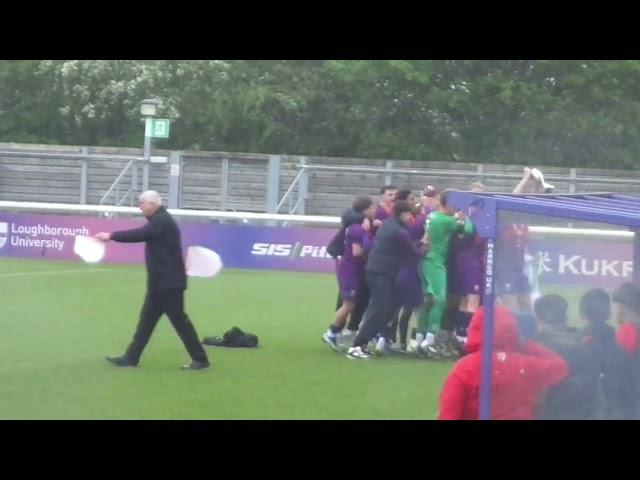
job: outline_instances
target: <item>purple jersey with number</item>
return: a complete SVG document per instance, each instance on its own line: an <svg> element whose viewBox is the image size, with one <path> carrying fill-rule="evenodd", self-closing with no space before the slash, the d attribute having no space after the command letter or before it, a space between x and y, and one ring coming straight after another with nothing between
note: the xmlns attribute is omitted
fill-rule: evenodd
<svg viewBox="0 0 640 480"><path fill-rule="evenodd" d="M341 297L345 300L353 300L356 298L359 286L364 273L364 269L366 262L366 256L353 257L353 245L356 244L365 249L367 234L361 224L355 224L348 227L345 232L345 243L344 254L339 261L337 267L337 276Z"/></svg>

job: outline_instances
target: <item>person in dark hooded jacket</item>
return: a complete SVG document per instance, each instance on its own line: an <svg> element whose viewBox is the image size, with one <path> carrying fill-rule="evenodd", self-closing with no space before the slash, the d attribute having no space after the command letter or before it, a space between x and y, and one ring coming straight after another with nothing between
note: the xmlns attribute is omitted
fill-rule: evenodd
<svg viewBox="0 0 640 480"><path fill-rule="evenodd" d="M346 237L346 231L350 226L363 223L366 217L362 211L356 211L353 207L344 211L341 217L341 227L332 239L327 247L327 251L336 261L336 269L338 264L338 259L344 255L344 248ZM357 331L369 300L370 292L363 278L359 286L354 310L351 314L347 328L350 338L356 337L354 331ZM338 292L336 307L336 312L342 307L343 303L342 295Z"/></svg>
<svg viewBox="0 0 640 480"><path fill-rule="evenodd" d="M616 335L618 343L633 357L640 357L640 284L633 282L625 282L613 291L612 298L614 310L616 319L620 325Z"/></svg>
<svg viewBox="0 0 640 480"><path fill-rule="evenodd" d="M604 407L603 393L600 381L600 373L594 357L584 344L580 332L576 329L568 326L568 303L563 297L556 295L544 295L534 302L534 311L539 324L539 328L536 340L564 358L570 366L571 374L566 380L549 390L539 408L535 418L546 420L589 420L602 418Z"/></svg>
<svg viewBox="0 0 640 480"><path fill-rule="evenodd" d="M612 296L613 312L616 319L620 326L616 333L617 340L621 347L629 354L631 361L631 379L630 383L635 388L634 399L634 403L632 419L640 419L640 284L633 282L625 282L613 291Z"/></svg>
<svg viewBox="0 0 640 480"><path fill-rule="evenodd" d="M634 392L630 369L630 357L617 342L615 329L607 323L611 316L611 301L607 292L597 287L585 293L580 300L580 316L586 324L581 333L585 344L595 359L598 366L605 401L604 414L604 419L632 419L634 402L633 398Z"/></svg>
<svg viewBox="0 0 640 480"><path fill-rule="evenodd" d="M565 380L570 375L569 364L561 357L535 341L520 342L517 321L512 312L506 308L497 306L494 311L494 328L491 391L491 420L530 420L534 418L535 410L540 398L547 389ZM438 418L442 420L474 420L479 418L479 397L482 368L482 347L484 316L484 308L480 307L475 311L470 322L466 347L469 354L457 362L444 383L440 398L440 410Z"/></svg>

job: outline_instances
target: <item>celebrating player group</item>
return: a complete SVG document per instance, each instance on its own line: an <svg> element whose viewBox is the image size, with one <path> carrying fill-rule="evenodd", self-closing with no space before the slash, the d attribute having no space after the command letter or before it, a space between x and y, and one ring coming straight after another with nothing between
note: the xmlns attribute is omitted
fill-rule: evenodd
<svg viewBox="0 0 640 480"><path fill-rule="evenodd" d="M482 301L485 243L477 234L471 220L448 203L448 190L440 191L429 184L417 198L412 192L387 185L382 188L378 205L369 197L359 196L342 216L342 225L328 247L328 252L335 258L339 295L334 320L322 337L323 341L336 351L345 351L349 359L366 359L374 354L395 353L408 354L435 359L456 357L463 353L470 319ZM504 258L496 268L496 287L500 302L513 310L531 311L531 290L528 277L524 274L528 232L527 226L514 224L504 227L499 240L500 251ZM527 168L514 193L549 191L553 186L546 184L538 171ZM482 184L474 182L468 190L478 193L486 190ZM414 316L417 321L409 339L409 324Z"/></svg>

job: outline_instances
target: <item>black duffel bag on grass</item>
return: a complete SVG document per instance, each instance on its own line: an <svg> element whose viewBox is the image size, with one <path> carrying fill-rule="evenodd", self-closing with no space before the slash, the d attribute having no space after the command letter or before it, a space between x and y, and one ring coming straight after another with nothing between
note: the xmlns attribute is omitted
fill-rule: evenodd
<svg viewBox="0 0 640 480"><path fill-rule="evenodd" d="M232 348L258 348L258 338L256 335L244 332L239 327L233 327L224 334L222 338L218 337L205 337L202 342L204 345L225 347Z"/></svg>

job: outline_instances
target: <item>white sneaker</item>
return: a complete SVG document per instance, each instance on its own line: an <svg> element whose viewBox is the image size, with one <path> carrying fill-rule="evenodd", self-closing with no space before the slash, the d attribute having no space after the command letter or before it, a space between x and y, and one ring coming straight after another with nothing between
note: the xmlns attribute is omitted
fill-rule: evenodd
<svg viewBox="0 0 640 480"><path fill-rule="evenodd" d="M438 358L439 354L438 350L435 344L435 336L431 333L427 333L423 342L420 344L419 349L420 352L429 358Z"/></svg>
<svg viewBox="0 0 640 480"><path fill-rule="evenodd" d="M440 354L438 349L433 345L428 345L424 347L420 346L419 353L423 356L429 359L435 359L437 360L442 358L442 355Z"/></svg>
<svg viewBox="0 0 640 480"><path fill-rule="evenodd" d="M322 340L334 350L338 350L339 349L337 336L332 334L329 330L323 334L322 339Z"/></svg>
<svg viewBox="0 0 640 480"><path fill-rule="evenodd" d="M411 339L407 347L407 352L413 354L417 353L419 350L420 345L418 341L415 339Z"/></svg>
<svg viewBox="0 0 640 480"><path fill-rule="evenodd" d="M433 346L435 343L435 338L433 334L429 333L427 333L424 340L420 343L420 347L424 350L425 350L429 347Z"/></svg>
<svg viewBox="0 0 640 480"><path fill-rule="evenodd" d="M386 341L384 337L380 337L377 342L375 347L373 351L377 355L383 355L385 351Z"/></svg>
<svg viewBox="0 0 640 480"><path fill-rule="evenodd" d="M350 347L346 355L348 359L367 359L371 357L366 353L364 353L360 347Z"/></svg>

